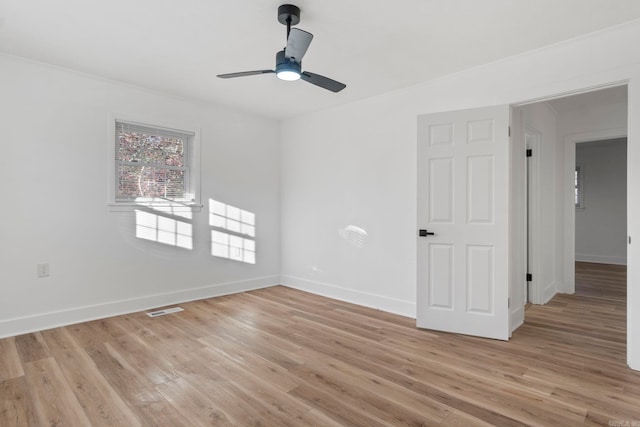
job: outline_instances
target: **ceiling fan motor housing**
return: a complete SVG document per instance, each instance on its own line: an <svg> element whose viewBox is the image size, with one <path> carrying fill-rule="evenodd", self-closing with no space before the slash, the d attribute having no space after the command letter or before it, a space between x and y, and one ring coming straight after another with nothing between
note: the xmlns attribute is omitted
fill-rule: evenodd
<svg viewBox="0 0 640 427"><path fill-rule="evenodd" d="M276 55L276 74L278 75L283 72L293 72L301 75L301 63L294 61L296 60L286 58L284 50L280 50Z"/></svg>

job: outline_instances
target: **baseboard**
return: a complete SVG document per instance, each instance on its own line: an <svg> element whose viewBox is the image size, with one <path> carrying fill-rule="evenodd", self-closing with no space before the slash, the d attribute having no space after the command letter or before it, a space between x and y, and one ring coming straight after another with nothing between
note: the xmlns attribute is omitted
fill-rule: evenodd
<svg viewBox="0 0 640 427"><path fill-rule="evenodd" d="M524 320L525 314L524 312L525 308L523 304L519 306L514 308L510 310L511 328L510 332L510 336L517 329L524 324Z"/></svg>
<svg viewBox="0 0 640 427"><path fill-rule="evenodd" d="M280 276L269 276L242 281L222 283L196 288L123 300L53 312L39 314L0 321L0 338L13 336L94 320L151 309L164 306L237 293L273 286L279 284Z"/></svg>
<svg viewBox="0 0 640 427"><path fill-rule="evenodd" d="M288 287L323 296L346 302L347 302L416 319L416 303L364 292L324 283L317 282L286 275L281 278L281 284Z"/></svg>
<svg viewBox="0 0 640 427"><path fill-rule="evenodd" d="M627 265L627 257L617 257L596 255L582 254L575 254L575 260L579 262L584 262L606 264Z"/></svg>
<svg viewBox="0 0 640 427"><path fill-rule="evenodd" d="M560 290L558 283L554 281L546 285L543 289L543 304L547 304Z"/></svg>

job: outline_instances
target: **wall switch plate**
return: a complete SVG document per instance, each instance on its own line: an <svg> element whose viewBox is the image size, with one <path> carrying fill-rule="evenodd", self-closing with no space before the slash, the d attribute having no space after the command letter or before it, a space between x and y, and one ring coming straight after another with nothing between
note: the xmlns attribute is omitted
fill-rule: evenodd
<svg viewBox="0 0 640 427"><path fill-rule="evenodd" d="M45 264L37 264L37 277L39 278L48 277L50 274L50 268L48 263L43 263Z"/></svg>

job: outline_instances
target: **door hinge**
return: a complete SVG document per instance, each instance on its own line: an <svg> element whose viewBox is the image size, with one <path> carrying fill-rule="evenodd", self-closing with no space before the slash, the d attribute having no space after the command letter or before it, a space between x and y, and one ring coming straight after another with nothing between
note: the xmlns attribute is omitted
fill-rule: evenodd
<svg viewBox="0 0 640 427"><path fill-rule="evenodd" d="M532 275L531 273L527 273L526 276L526 280L527 282L531 282L532 280Z"/></svg>
<svg viewBox="0 0 640 427"><path fill-rule="evenodd" d="M510 308L510 298L508 298L508 308Z"/></svg>
<svg viewBox="0 0 640 427"><path fill-rule="evenodd" d="M526 149L526 157L532 157L532 149Z"/></svg>
<svg viewBox="0 0 640 427"><path fill-rule="evenodd" d="M508 126L508 135L510 138L511 134L511 128L512 127Z"/></svg>

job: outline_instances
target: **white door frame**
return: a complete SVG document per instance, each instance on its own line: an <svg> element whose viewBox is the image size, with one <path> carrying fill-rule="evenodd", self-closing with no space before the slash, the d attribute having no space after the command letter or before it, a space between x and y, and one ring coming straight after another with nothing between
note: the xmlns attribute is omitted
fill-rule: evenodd
<svg viewBox="0 0 640 427"><path fill-rule="evenodd" d="M564 277L562 283L562 288L557 291L571 294L575 293L575 217L574 186L576 159L576 144L583 142L622 138L627 138L627 127L602 130L566 135L564 143L564 204L564 273Z"/></svg>
<svg viewBox="0 0 640 427"><path fill-rule="evenodd" d="M528 273L532 274L532 280L529 284L529 301L533 304L544 304L544 292L542 284L540 280L542 274L540 267L540 249L541 241L540 232L541 228L540 205L540 184L541 132L530 126L525 126L524 134L525 142L525 149L532 149L533 155L528 159L527 170L528 191L529 190L527 207L528 213L528 231L526 240L526 244L529 248L528 257L529 270Z"/></svg>

